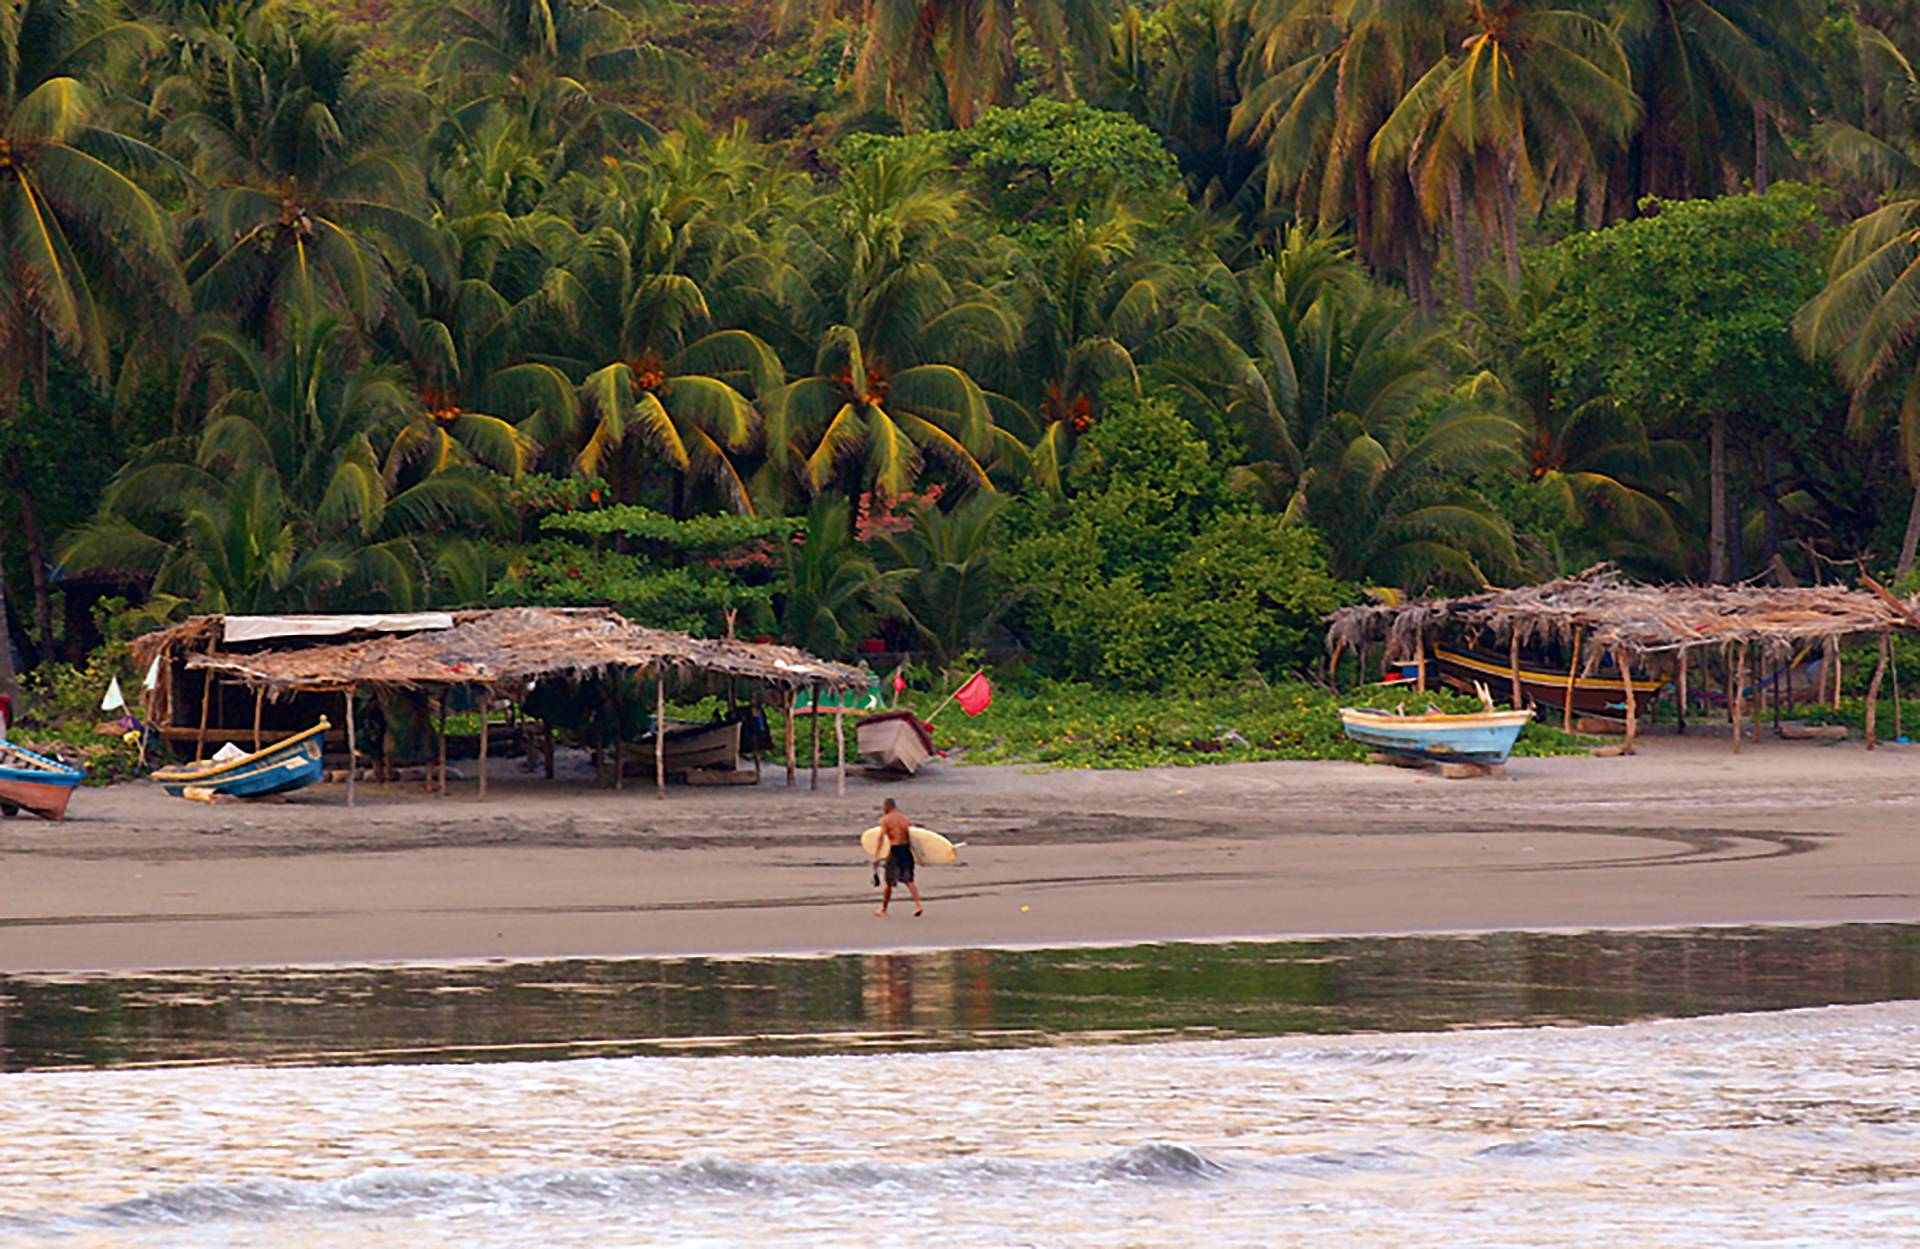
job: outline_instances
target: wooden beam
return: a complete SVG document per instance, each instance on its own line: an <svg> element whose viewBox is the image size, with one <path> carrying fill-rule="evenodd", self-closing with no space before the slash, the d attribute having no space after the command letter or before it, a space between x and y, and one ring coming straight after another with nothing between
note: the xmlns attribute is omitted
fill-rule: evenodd
<svg viewBox="0 0 1920 1249"><path fill-rule="evenodd" d="M1564 692L1563 731L1571 732L1573 728L1573 694L1579 663L1582 638L1582 633L1576 629L1574 633L1571 657Z"/></svg>
<svg viewBox="0 0 1920 1249"><path fill-rule="evenodd" d="M1831 709L1838 710L1840 705L1842 684L1842 654L1839 642L1836 638L1832 644L1832 672Z"/></svg>
<svg viewBox="0 0 1920 1249"><path fill-rule="evenodd" d="M1338 681L1338 666L1343 653L1344 641L1337 640L1333 646L1329 663L1328 674L1329 685L1331 690L1337 694L1339 688Z"/></svg>
<svg viewBox="0 0 1920 1249"><path fill-rule="evenodd" d="M1888 633L1882 632L1879 636L1877 665L1868 690L1865 717L1866 748L1870 751L1877 748L1877 708L1880 691L1887 667L1890 647Z"/></svg>
<svg viewBox="0 0 1920 1249"><path fill-rule="evenodd" d="M786 688L784 696L786 785L790 789L797 788L797 769L794 712L798 692L792 688Z"/></svg>
<svg viewBox="0 0 1920 1249"><path fill-rule="evenodd" d="M1417 692L1425 693L1428 688L1427 676L1426 649L1424 630L1416 633L1416 651L1415 655L1416 669L1416 686Z"/></svg>
<svg viewBox="0 0 1920 1249"><path fill-rule="evenodd" d="M1742 721L1745 708L1745 695L1748 676L1748 659L1747 644L1743 642L1737 646L1737 665L1730 673L1733 679L1733 686L1729 698L1731 716L1733 749L1735 753L1740 753L1742 741Z"/></svg>
<svg viewBox="0 0 1920 1249"><path fill-rule="evenodd" d="M1677 674L1677 691L1678 697L1677 720L1677 735L1684 735L1686 728L1686 718L1689 693L1688 685L1689 667L1689 651L1683 647L1678 653Z"/></svg>
<svg viewBox="0 0 1920 1249"><path fill-rule="evenodd" d="M253 750L258 753L262 748L262 718L264 699L266 691L265 686L260 686L256 691L252 729Z"/></svg>
<svg viewBox="0 0 1920 1249"><path fill-rule="evenodd" d="M811 727L811 748L810 791L817 792L819 784L820 746L820 686L816 684L810 687L812 704Z"/></svg>
<svg viewBox="0 0 1920 1249"><path fill-rule="evenodd" d="M447 747L446 736L447 696L444 689L438 697L438 771L437 792L439 797L445 798L447 785Z"/></svg>
<svg viewBox="0 0 1920 1249"><path fill-rule="evenodd" d="M492 700L492 689L484 686L481 689L481 716L477 773L478 796L483 800L487 797L488 775L490 707Z"/></svg>
<svg viewBox="0 0 1920 1249"><path fill-rule="evenodd" d="M664 801L666 797L664 755L665 725L664 666L656 662L655 673L656 697L656 713L654 726L656 790L657 799Z"/></svg>
<svg viewBox="0 0 1920 1249"><path fill-rule="evenodd" d="M199 763L204 757L212 690L216 678L213 669L205 669L202 705L196 739L196 752L195 761Z"/></svg>
<svg viewBox="0 0 1920 1249"><path fill-rule="evenodd" d="M1517 627L1511 633L1509 651L1511 691L1511 707L1516 710L1522 709L1524 704L1523 688L1520 673L1520 636Z"/></svg>
<svg viewBox="0 0 1920 1249"><path fill-rule="evenodd" d="M834 723L837 763L836 794L843 797L845 793L847 771L844 732L844 706L836 706ZM843 690L840 696L844 699L845 694Z"/></svg>
<svg viewBox="0 0 1920 1249"><path fill-rule="evenodd" d="M357 744L355 710L355 690L350 687L343 692L345 704L345 721L347 740L348 769L347 774L347 805L352 808L356 803L357 765Z"/></svg>
<svg viewBox="0 0 1920 1249"><path fill-rule="evenodd" d="M1625 738L1623 753L1634 754L1638 731L1636 695L1633 686L1633 674L1630 660L1625 649L1616 647L1614 652L1616 663L1622 677L1626 718Z"/></svg>

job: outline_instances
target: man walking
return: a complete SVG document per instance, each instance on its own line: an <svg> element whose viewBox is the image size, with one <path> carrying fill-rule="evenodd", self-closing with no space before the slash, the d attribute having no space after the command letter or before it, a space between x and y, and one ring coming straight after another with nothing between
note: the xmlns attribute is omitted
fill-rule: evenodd
<svg viewBox="0 0 1920 1249"><path fill-rule="evenodd" d="M915 879L915 863L911 842L909 820L897 810L894 800L888 798L883 800L883 812L880 823L879 847L884 854L884 871L885 883L881 904L874 914L884 917L887 913L893 890L897 883L904 883L915 902L915 917L922 915L924 910ZM876 864L882 861L876 856Z"/></svg>

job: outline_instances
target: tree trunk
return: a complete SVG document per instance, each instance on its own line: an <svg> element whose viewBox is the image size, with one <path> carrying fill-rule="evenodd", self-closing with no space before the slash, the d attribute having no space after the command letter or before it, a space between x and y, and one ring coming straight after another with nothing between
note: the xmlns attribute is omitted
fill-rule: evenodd
<svg viewBox="0 0 1920 1249"><path fill-rule="evenodd" d="M1756 102L1752 110L1755 141L1753 189L1756 193L1765 194L1770 184L1769 121L1763 108Z"/></svg>
<svg viewBox="0 0 1920 1249"><path fill-rule="evenodd" d="M19 714L20 691L13 662L11 630L9 625L4 565L0 562L0 694L6 694L15 704L15 716Z"/></svg>
<svg viewBox="0 0 1920 1249"><path fill-rule="evenodd" d="M57 656L48 572L49 561L45 538L29 493L24 483L16 485L22 531L34 593L34 616L37 635L36 650L43 659L52 659Z"/></svg>
<svg viewBox="0 0 1920 1249"><path fill-rule="evenodd" d="M1356 257L1369 271L1373 271L1373 186L1365 147L1357 147L1353 160L1353 178L1355 246Z"/></svg>
<svg viewBox="0 0 1920 1249"><path fill-rule="evenodd" d="M1469 232L1471 228L1459 171L1455 169L1448 174L1448 191L1453 255L1461 301L1464 307L1470 311L1477 310L1473 279L1475 266L1473 241Z"/></svg>
<svg viewBox="0 0 1920 1249"><path fill-rule="evenodd" d="M1914 492L1896 573L1896 581L1905 580L1915 565L1917 551L1920 551L1920 471L1913 471Z"/></svg>
<svg viewBox="0 0 1920 1249"><path fill-rule="evenodd" d="M1709 545L1709 581L1716 584L1725 583L1728 574L1726 498L1726 419L1724 414L1714 414L1710 424L1710 522Z"/></svg>
<svg viewBox="0 0 1920 1249"><path fill-rule="evenodd" d="M1505 257L1507 281L1517 290L1521 280L1521 264L1517 225L1518 204L1515 183L1517 172L1514 160L1510 158L1503 162L1500 178L1500 223Z"/></svg>

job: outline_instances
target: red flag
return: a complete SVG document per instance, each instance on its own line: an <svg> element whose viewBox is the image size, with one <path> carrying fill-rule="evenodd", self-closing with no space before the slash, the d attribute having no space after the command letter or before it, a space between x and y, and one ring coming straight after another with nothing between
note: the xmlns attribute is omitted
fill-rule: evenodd
<svg viewBox="0 0 1920 1249"><path fill-rule="evenodd" d="M977 716L987 709L992 699L992 688L984 673L976 673L954 695L962 710L970 717Z"/></svg>
<svg viewBox="0 0 1920 1249"><path fill-rule="evenodd" d="M892 680L893 691L897 695L905 691L906 683L903 674L903 669L897 668Z"/></svg>

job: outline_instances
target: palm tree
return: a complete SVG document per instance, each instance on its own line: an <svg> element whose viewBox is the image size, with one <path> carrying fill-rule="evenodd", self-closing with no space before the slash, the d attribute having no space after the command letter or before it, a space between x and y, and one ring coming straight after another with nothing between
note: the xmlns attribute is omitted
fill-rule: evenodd
<svg viewBox="0 0 1920 1249"><path fill-rule="evenodd" d="M1562 197L1583 192L1596 203L1600 195L1598 143L1623 139L1630 131L1638 108L1625 55L1614 32L1599 19L1574 10L1549 7L1553 0L1469 0L1467 34L1457 55L1446 56L1413 83L1371 140L1367 160L1376 173L1403 167L1409 172L1429 221L1450 216L1458 266L1464 275L1472 265L1462 248L1467 235L1466 193L1472 192L1483 216L1500 230L1509 284L1520 282L1519 223L1522 208L1536 208L1550 191Z"/></svg>
<svg viewBox="0 0 1920 1249"><path fill-rule="evenodd" d="M1894 408L1899 450L1914 491L1898 563L1898 576L1906 577L1920 552L1920 360L1913 348L1920 331L1920 74L1900 49L1880 31L1864 26L1860 34L1863 59L1871 75L1885 85L1886 139L1837 121L1825 124L1815 137L1829 162L1882 194L1882 205L1859 218L1846 232L1829 265L1827 286L1797 314L1796 338L1809 353L1830 357L1854 396L1849 419L1857 434L1870 428L1883 408L1881 392L1891 386L1899 389Z"/></svg>
<svg viewBox="0 0 1920 1249"><path fill-rule="evenodd" d="M824 657L844 653L854 641L865 636L889 604L889 583L899 579L897 574L883 574L850 533L848 501L839 497L818 498L809 510L804 540L783 543L782 575L778 587L778 611L783 638L794 645Z"/></svg>
<svg viewBox="0 0 1920 1249"><path fill-rule="evenodd" d="M1033 453L1034 476L1045 488L1057 491L1075 441L1097 418L1099 389L1110 380L1139 388L1137 353L1170 322L1180 279L1173 266L1139 257L1135 221L1123 211L1109 208L1095 219L1074 218L1023 281L1028 304L1022 370L1039 391L1032 405L1043 431Z"/></svg>
<svg viewBox="0 0 1920 1249"><path fill-rule="evenodd" d="M917 510L912 528L885 538L891 568L900 575L891 588L908 620L933 651L937 664L951 666L966 648L1000 620L1019 598L994 566L1001 545L995 528L1006 501L1002 494L977 494L949 513L928 502Z"/></svg>
<svg viewBox="0 0 1920 1249"><path fill-rule="evenodd" d="M819 301L833 319L817 330L813 373L789 384L773 411L768 443L775 468L784 464L790 442L804 458L807 484L814 492L824 489L837 470L864 460L857 476L886 498L899 497L913 484L926 454L939 459L968 483L988 489L987 465L995 454L1021 454L1025 449L993 419L992 403L967 366L1000 362L1012 356L1018 326L1004 291L987 283L988 259L974 242L956 229L965 199L939 179L938 156L882 154L847 171L839 193L834 233L822 250L828 262L814 284L827 290Z"/></svg>
<svg viewBox="0 0 1920 1249"><path fill-rule="evenodd" d="M371 324L387 300L390 267L405 261L428 268L444 284L452 275L440 240L421 217L425 184L410 148L427 114L425 96L392 80L356 74L363 45L338 28L258 24L195 72L177 77L156 91L155 108L168 117L167 138L191 154L194 170L207 186L204 203L192 222L189 269L198 310L232 314L251 330L277 328L291 307L339 306Z"/></svg>
<svg viewBox="0 0 1920 1249"><path fill-rule="evenodd" d="M633 109L607 102L594 92L595 85L651 82L679 94L691 81L686 58L642 38L628 11L602 0L456 0L419 5L409 27L413 39L435 50L426 71L437 94L447 101L450 123L456 132L474 133L496 110L518 120L547 156L553 173L581 169L590 160L658 134Z"/></svg>
<svg viewBox="0 0 1920 1249"><path fill-rule="evenodd" d="M1048 63L1051 92L1058 95L1076 94L1075 68L1085 77L1096 71L1107 44L1111 0L863 0L859 26L866 32L856 67L855 88L861 100L883 104L909 123L935 77L945 85L945 110L956 126L970 126L985 107L1010 102L1014 80L1016 42L1022 35ZM847 7L843 0L824 0L814 6L821 17L834 17Z"/></svg>
<svg viewBox="0 0 1920 1249"><path fill-rule="evenodd" d="M112 124L96 84L124 58L156 46L155 35L142 25L112 20L105 11L73 0L0 0L0 256L0 434L19 418L23 385L43 392L50 355L59 351L102 382L109 371L109 340L117 309L144 308L162 318L185 307L168 217L136 179L168 169L164 155ZM11 633L0 601L0 688L13 685ZM37 591L46 584L44 550L27 544ZM51 612L37 603L44 632ZM22 487L21 506L33 507Z"/></svg>
<svg viewBox="0 0 1920 1249"><path fill-rule="evenodd" d="M351 366L351 339L339 322L294 314L283 348L271 355L233 331L210 331L203 344L221 363L226 390L217 399L198 438L161 445L119 474L105 495L98 517L75 533L63 558L75 567L109 567L153 575L157 589L195 600L204 610L220 603L242 603L252 610L325 606L418 607L433 598L433 581L466 551L458 539L462 529L497 528L505 522L487 476L459 463L434 464L395 454L395 440L411 423L409 396L387 370Z"/></svg>

